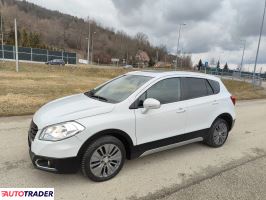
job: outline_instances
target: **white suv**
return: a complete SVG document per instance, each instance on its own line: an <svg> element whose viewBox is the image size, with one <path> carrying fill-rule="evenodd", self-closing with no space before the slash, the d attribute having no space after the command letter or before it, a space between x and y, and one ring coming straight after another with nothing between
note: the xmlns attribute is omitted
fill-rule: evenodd
<svg viewBox="0 0 266 200"><path fill-rule="evenodd" d="M88 92L70 96L53 101L45 105L35 113L30 128L28 138L31 158L35 166L40 169L57 172L75 172L80 166L84 175L95 181L105 181L115 176L121 169L125 159L133 159L154 152L194 142L202 141L213 147L220 147L225 143L228 133L232 128L235 120L235 112L234 108L235 100L227 90L221 81L216 77L198 73L180 72L135 71L118 77L107 82Z"/></svg>

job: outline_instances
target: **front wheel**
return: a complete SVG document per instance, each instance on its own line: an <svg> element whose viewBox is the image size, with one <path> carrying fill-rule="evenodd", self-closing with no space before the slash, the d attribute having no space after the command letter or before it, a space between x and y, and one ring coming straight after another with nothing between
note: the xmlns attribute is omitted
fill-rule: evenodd
<svg viewBox="0 0 266 200"><path fill-rule="evenodd" d="M208 145L212 147L219 147L223 145L226 141L228 136L228 132L229 128L228 129L228 124L225 120L218 118L220 119L215 120L210 129L209 134L205 141L207 144Z"/></svg>
<svg viewBox="0 0 266 200"><path fill-rule="evenodd" d="M117 175L123 166L125 158L125 150L124 146L122 142L116 138L111 136L104 136L91 143L85 152L82 158L81 168L84 175L88 177L92 180L98 182L105 181L110 179Z"/></svg>

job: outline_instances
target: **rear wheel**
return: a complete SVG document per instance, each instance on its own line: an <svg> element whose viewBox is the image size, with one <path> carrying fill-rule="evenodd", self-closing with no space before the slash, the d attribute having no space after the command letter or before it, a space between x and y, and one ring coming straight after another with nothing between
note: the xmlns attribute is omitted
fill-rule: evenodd
<svg viewBox="0 0 266 200"><path fill-rule="evenodd" d="M223 145L226 141L228 136L228 132L229 128L228 129L228 124L225 120L218 118L220 119L215 120L210 129L208 137L207 137L205 142L210 146L213 147L219 147Z"/></svg>
<svg viewBox="0 0 266 200"><path fill-rule="evenodd" d="M111 136L106 136L101 138L100 138L90 144L83 156L81 166L83 174L91 179L91 180L99 182L108 180L112 178L117 175L123 166L125 158L125 150L124 146L122 142L116 138Z"/></svg>

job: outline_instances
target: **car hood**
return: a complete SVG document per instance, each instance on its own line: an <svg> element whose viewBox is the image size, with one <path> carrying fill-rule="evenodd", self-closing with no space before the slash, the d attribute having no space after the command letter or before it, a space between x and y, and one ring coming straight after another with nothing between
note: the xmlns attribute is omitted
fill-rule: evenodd
<svg viewBox="0 0 266 200"><path fill-rule="evenodd" d="M112 111L115 105L109 103L103 102L90 98L83 94L78 94L76 95L69 96L62 98L58 99L50 102L41 107L33 116L33 120L37 125L39 129L41 129L49 125L67 121L75 120L87 117L89 117L110 112Z"/></svg>

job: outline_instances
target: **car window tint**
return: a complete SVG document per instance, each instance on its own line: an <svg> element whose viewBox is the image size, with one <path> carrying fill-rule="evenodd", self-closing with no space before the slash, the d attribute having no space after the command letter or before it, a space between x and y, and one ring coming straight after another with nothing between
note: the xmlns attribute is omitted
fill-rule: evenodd
<svg viewBox="0 0 266 200"><path fill-rule="evenodd" d="M146 92L145 96L141 96L142 100L146 99L147 98L153 98L158 100L161 104L165 104L179 101L181 98L180 83L180 79L178 78L170 78L168 79L167 79L160 81L149 88Z"/></svg>
<svg viewBox="0 0 266 200"><path fill-rule="evenodd" d="M206 80L201 78L182 78L182 86L183 100L191 99L205 96L209 95L209 93L206 86Z"/></svg>
<svg viewBox="0 0 266 200"><path fill-rule="evenodd" d="M219 82L212 80L208 79L208 81L210 84L214 92L214 94L218 94L220 91L220 86Z"/></svg>
<svg viewBox="0 0 266 200"><path fill-rule="evenodd" d="M208 81L205 79L205 83L207 90L208 94L210 95L214 94L214 92Z"/></svg>

